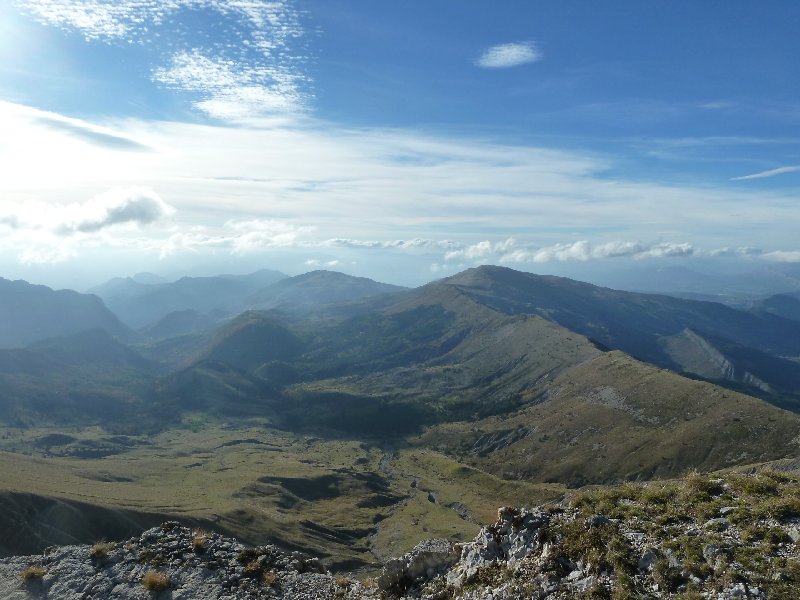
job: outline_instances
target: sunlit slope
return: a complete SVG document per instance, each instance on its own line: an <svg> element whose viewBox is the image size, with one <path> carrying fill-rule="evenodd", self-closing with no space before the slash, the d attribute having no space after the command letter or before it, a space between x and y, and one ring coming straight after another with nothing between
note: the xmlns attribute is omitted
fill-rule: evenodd
<svg viewBox="0 0 800 600"><path fill-rule="evenodd" d="M442 454L424 449L384 449L352 439L323 439L246 425L236 428L209 423L195 430L179 429L163 433L124 452L101 459L42 457L0 452L0 505L9 509L0 516L0 528L34 533L30 539L7 538L0 552L16 552L35 545L38 552L68 536L84 543L126 537L131 521L145 525L168 517L231 533L252 544L272 542L317 553L336 565L358 566L375 563L377 557L407 550L429 535L469 539L500 504L537 503L560 498L564 490L558 486L509 481L463 465ZM54 453L66 439L57 440L49 430L27 430L26 439L2 440L9 447L39 447L36 441L47 437ZM89 438L102 434L99 430L73 430L71 436ZM65 514L76 524L97 520L97 525L81 529L62 522ZM105 535L98 531L99 524L108 525Z"/></svg>
<svg viewBox="0 0 800 600"><path fill-rule="evenodd" d="M800 418L795 414L778 409L758 399L704 382L691 380L636 360L620 352L608 352L567 371L542 387L542 400L512 415L500 415L477 422L443 424L433 428L420 438L420 443L436 445L484 469L501 473L506 477L548 481L560 481L570 485L668 477L694 469L707 470L795 455L800 451Z"/></svg>

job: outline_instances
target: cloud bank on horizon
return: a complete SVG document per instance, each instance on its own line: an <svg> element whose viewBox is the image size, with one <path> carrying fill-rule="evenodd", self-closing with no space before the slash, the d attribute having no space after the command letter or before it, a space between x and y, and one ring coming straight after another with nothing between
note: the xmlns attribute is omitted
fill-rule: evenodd
<svg viewBox="0 0 800 600"><path fill-rule="evenodd" d="M285 269L334 264L372 276L379 262L403 261L420 281L437 272L488 262L529 266L621 260L684 260L698 258L800 262L794 227L800 215L791 175L800 167L786 165L800 150L800 140L767 130L757 135L707 129L711 114L746 114L792 119L794 108L768 100L716 97L675 101L665 97L641 98L641 84L651 73L616 55L587 64L588 49L570 56L567 39L593 44L591 15L572 32L542 25L530 15L501 23L489 8L460 31L409 29L414 5L387 18L388 7L363 7L367 14L313 0L14 0L5 11L30 38L56 39L72 49L77 81L92 82L100 72L130 93L130 107L157 105L158 118L125 110L125 102L77 110L62 108L56 95L21 98L17 86L29 81L10 68L0 72L0 158L6 169L0 188L0 248L7 257L3 268L79 264L112 249L115 256L153 271L152 260L190 266L223 257L286 261ZM597 121L612 127L652 128L653 135L585 134ZM393 30L415 33L414 46L394 46ZM440 104L446 112L437 123L418 112ZM129 73L103 61L130 56ZM598 48L624 52L596 32ZM574 90L584 85L596 95L576 100ZM0 45L0 58L25 58ZM385 106L386 118L362 119ZM452 86L440 98L436 86Z"/></svg>

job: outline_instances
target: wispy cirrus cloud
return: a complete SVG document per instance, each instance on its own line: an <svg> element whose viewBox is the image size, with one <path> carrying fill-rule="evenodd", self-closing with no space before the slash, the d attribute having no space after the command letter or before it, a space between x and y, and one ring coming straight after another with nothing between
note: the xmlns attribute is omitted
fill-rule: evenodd
<svg viewBox="0 0 800 600"><path fill-rule="evenodd" d="M117 130L95 124L79 119L67 117L62 115L0 100L0 125L6 126L6 134L15 133L9 129L13 126L19 126L19 121L26 121L35 128L42 128L102 149L118 151L148 152L153 150L145 143Z"/></svg>
<svg viewBox="0 0 800 600"><path fill-rule="evenodd" d="M747 175L731 178L732 181L752 180L757 179L768 178L790 173L800 172L800 166L787 166L778 168Z"/></svg>
<svg viewBox="0 0 800 600"><path fill-rule="evenodd" d="M181 33L186 26L175 23L170 16L180 11L215 11L217 28L211 32L192 31L192 42L184 41L184 47L167 45L160 49L162 64L153 65L152 82L174 89L199 95L201 99L193 101L194 106L212 117L225 120L236 120L303 110L307 104L309 79L304 68L306 57L296 43L304 34L299 12L290 0L116 0L110 3L93 0L15 0L13 4L44 24L79 33L89 42L159 45L164 31ZM189 36L169 35L170 40L184 40Z"/></svg>
<svg viewBox="0 0 800 600"><path fill-rule="evenodd" d="M61 132L91 144L115 150L136 151L147 151L151 150L146 145L124 136L101 130L75 119L70 119L47 117L36 117L39 123L56 131Z"/></svg>
<svg viewBox="0 0 800 600"><path fill-rule="evenodd" d="M475 63L478 67L498 69L499 68L509 68L539 61L542 57L542 53L534 42L515 42L492 46L484 51Z"/></svg>
<svg viewBox="0 0 800 600"><path fill-rule="evenodd" d="M403 250L418 249L449 249L457 246L456 243L450 240L436 240L417 238L406 240L366 240L343 238L326 239L322 244L329 247L353 248L362 249L399 249Z"/></svg>

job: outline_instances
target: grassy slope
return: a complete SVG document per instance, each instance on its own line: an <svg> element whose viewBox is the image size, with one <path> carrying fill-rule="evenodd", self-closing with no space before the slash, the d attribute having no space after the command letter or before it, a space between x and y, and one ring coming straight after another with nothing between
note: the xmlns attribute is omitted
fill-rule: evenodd
<svg viewBox="0 0 800 600"><path fill-rule="evenodd" d="M635 360L619 352L611 352L586 362L556 378L549 386L551 392L546 401L529 406L517 414L494 417L474 423L449 423L432 428L418 440L424 445L434 445L465 457L478 467L510 477L539 481L560 481L571 485L672 476L693 469L713 470L731 465L773 459L798 453L796 438L800 433L800 418L754 398L702 382L690 380ZM520 429L525 435L507 446L486 453L481 451L481 441L491 434L513 432Z"/></svg>
<svg viewBox="0 0 800 600"><path fill-rule="evenodd" d="M467 539L476 533L478 526L498 504L552 500L563 494L563 487L504 481L461 464L439 453L416 449L382 450L355 440L325 440L256 427L233 428L198 421L187 424L194 427L161 433L149 444L132 445L128 452L94 459L43 457L42 446L35 441L57 432L49 429L0 430L0 447L16 451L0 453L0 489L125 511L162 515L204 522L254 544L275 541L286 546L301 547L328 557L328 561L345 567L376 563L376 558L408 550L422 538L441 536ZM70 430L71 437L83 439L83 445L106 436L101 429ZM437 498L436 504L428 500L429 491ZM56 445L46 451L58 453Z"/></svg>

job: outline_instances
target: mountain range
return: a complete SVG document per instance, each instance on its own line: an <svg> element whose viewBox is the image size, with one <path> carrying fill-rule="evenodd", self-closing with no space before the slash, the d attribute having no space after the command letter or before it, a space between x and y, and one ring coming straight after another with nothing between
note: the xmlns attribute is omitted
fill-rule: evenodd
<svg viewBox="0 0 800 600"><path fill-rule="evenodd" d="M484 265L412 290L322 270L290 278L269 270L242 277L185 278L171 283L116 279L95 291L124 313L118 319L97 296L51 290L18 282L1 289L0 303L17 311L6 323L6 348L0 351L0 425L8 437L0 448L89 458L138 452L156 461L164 450L147 450L152 437L214 426L222 432L252 427L273 433L294 449L355 439L365 453L361 477L378 478L377 496L347 519L392 519L416 494L404 490L387 464L395 456L413 456L420 466L434 454L447 463L447 479L496 478L487 490L503 489L511 483L569 486L674 477L694 469L709 470L795 457L800 433L800 322L793 317L794 295L775 296L742 309L711 302L613 290L567 279ZM254 502L274 502L286 519L333 497L299 494L312 481L344 481L340 466L298 483L288 477L239 482L237 490L225 492L224 526L243 535L255 535L248 511ZM293 543L336 544L345 560L354 560L344 532L264 521ZM78 306L93 319L38 318L37 307L66 316ZM381 528L350 526L354 539L382 539ZM479 506L453 501L448 504L462 520ZM228 440L241 453L258 437ZM384 458L373 463L368 448L380 447ZM124 510L150 510L137 502L125 501ZM427 511L439 506L438 493L432 490ZM217 513L196 509L192 518L206 519ZM86 428L102 432L84 439ZM140 327L134 332L121 322Z"/></svg>
<svg viewBox="0 0 800 600"><path fill-rule="evenodd" d="M141 283L132 279L111 281L98 291L121 306L140 305L152 315L170 310L131 342L131 334L96 297L15 283L15 288L47 298L64 313L80 302L94 309L101 327L28 345L0 356L0 372L22 420L70 415L100 418L157 412L175 419L188 410L213 410L217 414L268 414L279 425L296 430L338 430L357 435L407 435L451 423L492 423L483 434L449 435L450 451L471 447L477 462L506 447L530 444L544 419L602 421L609 412L619 424L631 420L647 430L651 441L663 436L676 440L685 435L664 427L680 410L695 416L678 427L690 439L697 425L727 411L720 399L747 404L752 418L771 409L752 395L784 408L797 408L800 371L800 323L773 309L795 300L792 296L777 297L752 310L737 310L721 304L612 290L567 279L486 266L475 268L412 290L322 270L291 278L266 269L250 275L181 279L172 283ZM633 469L616 464L607 477L660 473L664 468L648 461ZM97 374L81 385L63 380L91 372ZM260 308L224 317L236 305ZM744 430L731 437L731 443L743 444ZM614 427L603 435L618 437L623 429ZM681 459L663 457L681 469ZM752 456L775 456L752 449ZM718 440L715 446L722 453L726 444ZM521 467L509 471L529 473Z"/></svg>

